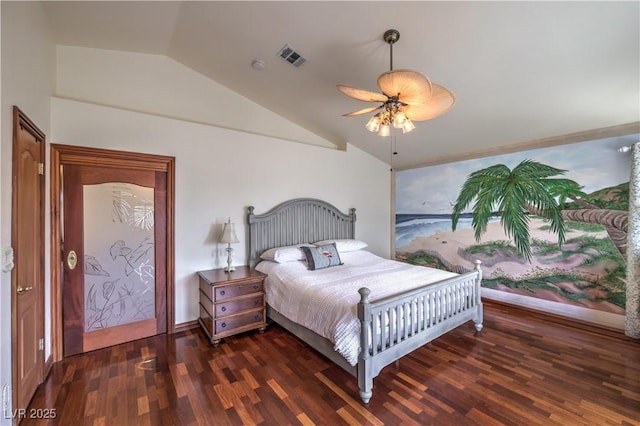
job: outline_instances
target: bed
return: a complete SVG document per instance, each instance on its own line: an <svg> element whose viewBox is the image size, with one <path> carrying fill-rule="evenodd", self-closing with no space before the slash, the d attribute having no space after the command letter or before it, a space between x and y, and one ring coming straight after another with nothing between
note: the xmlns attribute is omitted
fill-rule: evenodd
<svg viewBox="0 0 640 426"><path fill-rule="evenodd" d="M266 273L267 313L269 320L278 324L357 378L360 396L364 404L369 402L373 393L373 380L383 368L427 343L469 321L473 321L477 334L483 328L483 310L480 295L482 275L479 261L475 262L475 269L469 273L457 274L380 258L364 250L338 251L342 262L339 266L309 272L304 261L280 263L262 260L261 256L278 248L335 241L341 244L355 241L355 208L345 214L325 201L309 198L299 198L282 203L263 214L255 214L253 206L248 207L249 241L249 264ZM279 292L288 295L286 302L278 302L276 291L279 285L289 285ZM295 295L296 286L306 289L303 295ZM336 311L341 316L337 318L330 316L329 310ZM345 288L346 294L337 295L337 288ZM327 302L334 296L342 305ZM304 314L299 318L292 312L296 309ZM287 284L285 278L300 281ZM326 320L327 324L318 324L318 319ZM331 333L337 323L338 331ZM347 349L341 346L347 340Z"/></svg>

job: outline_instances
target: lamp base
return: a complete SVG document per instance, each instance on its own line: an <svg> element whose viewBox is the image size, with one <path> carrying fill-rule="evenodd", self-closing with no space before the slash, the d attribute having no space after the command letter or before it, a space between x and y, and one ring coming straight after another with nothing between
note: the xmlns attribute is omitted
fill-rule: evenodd
<svg viewBox="0 0 640 426"><path fill-rule="evenodd" d="M232 264L232 253L233 249L232 249L230 244L229 244L227 249L226 250L228 254L227 261L227 265L225 268L225 272L230 272L235 271L235 267Z"/></svg>

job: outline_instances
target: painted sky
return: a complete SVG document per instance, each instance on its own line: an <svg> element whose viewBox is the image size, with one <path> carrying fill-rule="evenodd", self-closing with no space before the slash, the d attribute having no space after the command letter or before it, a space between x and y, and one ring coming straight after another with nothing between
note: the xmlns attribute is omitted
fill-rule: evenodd
<svg viewBox="0 0 640 426"><path fill-rule="evenodd" d="M470 173L497 164L504 164L511 169L525 159L530 159L567 171L564 177L575 181L584 187L583 191L587 193L629 181L631 153L620 153L616 150L622 146L632 145L640 141L640 134L637 134L557 146L451 163L396 172L396 214L450 214L461 187Z"/></svg>

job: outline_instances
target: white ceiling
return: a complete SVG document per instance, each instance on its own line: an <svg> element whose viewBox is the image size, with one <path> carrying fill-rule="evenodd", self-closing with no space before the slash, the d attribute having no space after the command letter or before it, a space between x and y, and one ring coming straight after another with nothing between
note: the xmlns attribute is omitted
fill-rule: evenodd
<svg viewBox="0 0 640 426"><path fill-rule="evenodd" d="M404 168L464 153L483 152L498 147L640 121L640 1L613 2L501 2L295 1L222 2L218 1L68 2L47 1L43 3L57 44L159 54L170 57L339 146L350 143L388 163L391 157L391 140L368 132L364 127L370 115L348 118L340 115L372 105L346 97L335 88L338 83L376 91L376 77L389 69L389 46L381 39L384 32L392 27L402 34L393 49L394 69L407 68L419 71L455 93L458 102L450 112L433 120L416 123L416 131L396 137L398 155L393 157L393 166ZM297 70L276 55L287 42L308 60ZM265 69L257 72L250 65L255 58L266 63Z"/></svg>

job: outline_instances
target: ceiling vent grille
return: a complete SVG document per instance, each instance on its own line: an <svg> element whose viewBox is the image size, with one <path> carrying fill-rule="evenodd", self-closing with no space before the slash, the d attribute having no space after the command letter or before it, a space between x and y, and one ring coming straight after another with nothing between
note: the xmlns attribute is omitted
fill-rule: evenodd
<svg viewBox="0 0 640 426"><path fill-rule="evenodd" d="M285 44L283 48L279 51L278 55L284 60L295 67L298 68L304 64L307 60L298 52L294 48L288 44Z"/></svg>

